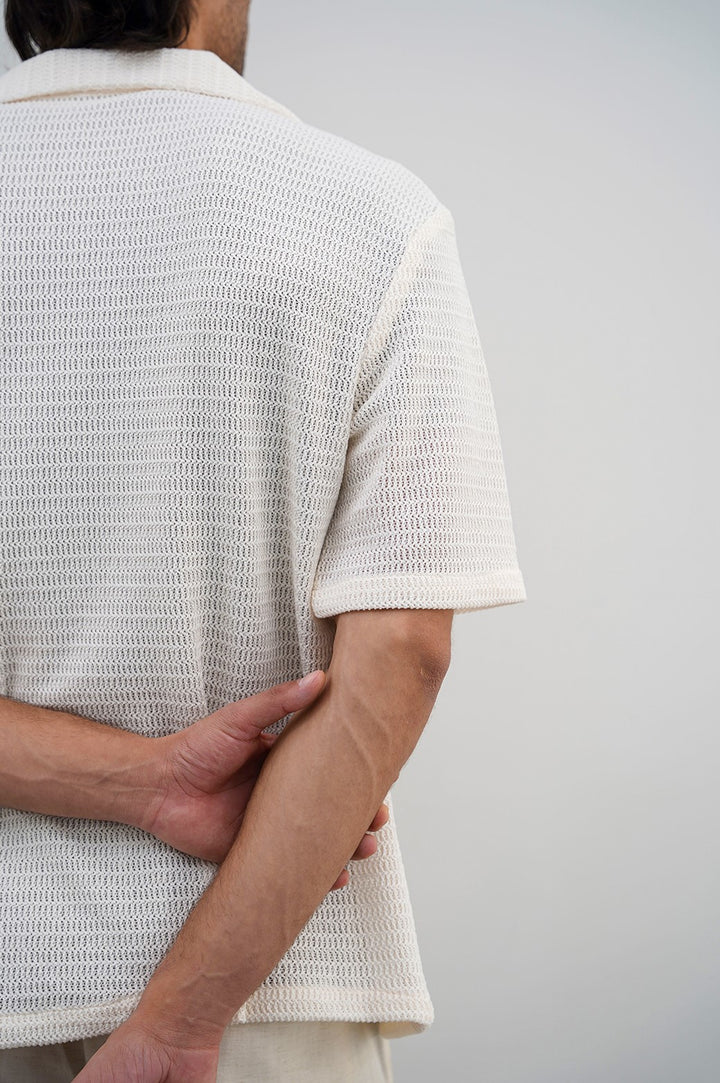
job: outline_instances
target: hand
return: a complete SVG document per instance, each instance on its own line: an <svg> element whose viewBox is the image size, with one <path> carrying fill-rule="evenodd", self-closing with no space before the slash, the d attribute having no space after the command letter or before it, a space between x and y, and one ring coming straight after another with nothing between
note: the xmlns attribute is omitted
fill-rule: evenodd
<svg viewBox="0 0 720 1083"><path fill-rule="evenodd" d="M250 697L230 703L179 732L157 739L160 759L160 779L158 797L149 808L140 827L185 853L216 863L223 862L237 835L252 791L265 759L279 735L263 733L263 729L292 712L307 707L325 686L326 674L319 670L314 681L303 690L296 680L279 684ZM350 860L359 860L371 856L377 849L377 841L366 832ZM368 832L379 830L389 819L389 807L383 803L368 828ZM344 869L330 890L340 889L350 881L349 872Z"/></svg>
<svg viewBox="0 0 720 1083"><path fill-rule="evenodd" d="M75 1078L76 1083L191 1083L216 1083L222 1032L218 1033L216 1041L198 1042L161 1037L159 1032L143 1023L137 1015L133 1015L110 1035Z"/></svg>

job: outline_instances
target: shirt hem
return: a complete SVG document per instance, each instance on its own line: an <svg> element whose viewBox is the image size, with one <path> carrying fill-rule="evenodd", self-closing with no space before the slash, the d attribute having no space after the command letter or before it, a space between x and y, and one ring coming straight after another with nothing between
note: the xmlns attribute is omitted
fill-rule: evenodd
<svg viewBox="0 0 720 1083"><path fill-rule="evenodd" d="M381 1036L391 1039L420 1034L434 1022L434 1008L429 997L396 990L369 991L314 985L290 990L270 986L258 988L233 1017L229 1025L263 1022L309 1022L322 1021L377 1022ZM139 993L95 1004L30 1012L0 1014L0 1049L51 1044L108 1034L118 1028L135 1010L142 994Z"/></svg>

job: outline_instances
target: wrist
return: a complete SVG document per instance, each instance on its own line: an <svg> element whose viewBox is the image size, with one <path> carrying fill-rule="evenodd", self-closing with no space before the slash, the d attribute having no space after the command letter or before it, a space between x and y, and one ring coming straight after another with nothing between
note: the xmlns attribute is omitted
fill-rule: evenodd
<svg viewBox="0 0 720 1083"><path fill-rule="evenodd" d="M117 731L122 734L122 746L118 749L120 767L112 779L108 779L110 807L109 819L148 831L163 797L164 773L163 739L147 737L126 731Z"/></svg>
<svg viewBox="0 0 720 1083"><path fill-rule="evenodd" d="M167 1012L159 1013L138 1006L126 1023L137 1028L168 1049L195 1050L209 1050L218 1049L221 1043L225 1028L205 1029L196 1026L195 1021L184 1016L170 1017Z"/></svg>
<svg viewBox="0 0 720 1083"><path fill-rule="evenodd" d="M220 1044L224 1031L229 1024L237 1009L229 1009L223 1012L219 1003L213 1002L206 1010L202 1007L211 1003L205 998L192 996L191 983L184 983L181 976L175 978L171 975L165 980L164 964L162 962L146 987L133 1014L133 1019L165 1044L187 1048L210 1047Z"/></svg>

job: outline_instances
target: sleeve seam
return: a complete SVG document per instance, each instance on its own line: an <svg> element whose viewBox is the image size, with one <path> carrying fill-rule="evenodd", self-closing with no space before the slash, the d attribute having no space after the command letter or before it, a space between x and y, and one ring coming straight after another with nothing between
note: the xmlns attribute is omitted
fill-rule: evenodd
<svg viewBox="0 0 720 1083"><path fill-rule="evenodd" d="M392 322L388 312L397 311L408 293L413 271L419 263L417 248L419 242L423 237L443 228L454 230L454 219L448 208L438 201L433 209L411 232L406 242L403 252L383 293L360 352L356 368L355 386L357 386L368 356L379 352L384 344L385 336L379 330L378 325L383 320L388 327Z"/></svg>

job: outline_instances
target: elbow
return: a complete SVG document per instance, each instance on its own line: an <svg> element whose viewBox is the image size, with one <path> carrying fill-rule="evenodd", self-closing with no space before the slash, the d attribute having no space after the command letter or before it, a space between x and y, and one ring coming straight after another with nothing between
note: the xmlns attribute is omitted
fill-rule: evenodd
<svg viewBox="0 0 720 1083"><path fill-rule="evenodd" d="M422 649L419 653L417 659L417 672L421 683L433 700L437 697L450 665L450 649L443 650L436 646L430 649Z"/></svg>

